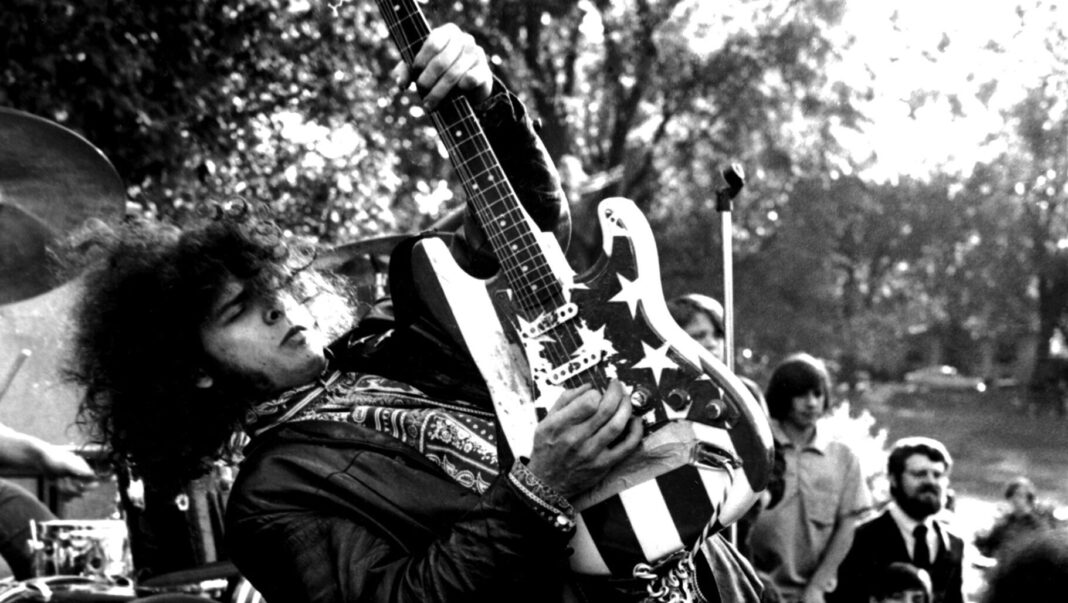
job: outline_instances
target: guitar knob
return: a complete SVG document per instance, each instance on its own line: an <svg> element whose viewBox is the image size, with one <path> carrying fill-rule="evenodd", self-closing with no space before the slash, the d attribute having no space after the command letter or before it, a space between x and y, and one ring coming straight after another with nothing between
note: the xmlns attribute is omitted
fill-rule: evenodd
<svg viewBox="0 0 1068 603"><path fill-rule="evenodd" d="M688 390L681 388L674 388L668 395L665 401L669 407L676 411L680 411L688 406L693 401Z"/></svg>
<svg viewBox="0 0 1068 603"><path fill-rule="evenodd" d="M723 410L722 401L717 400L708 404L706 410L708 417L712 420L716 420L720 418L723 414Z"/></svg>
<svg viewBox="0 0 1068 603"><path fill-rule="evenodd" d="M639 386L634 388L630 395L630 401L632 406L637 409L643 409L648 402L651 396L649 390L641 386Z"/></svg>

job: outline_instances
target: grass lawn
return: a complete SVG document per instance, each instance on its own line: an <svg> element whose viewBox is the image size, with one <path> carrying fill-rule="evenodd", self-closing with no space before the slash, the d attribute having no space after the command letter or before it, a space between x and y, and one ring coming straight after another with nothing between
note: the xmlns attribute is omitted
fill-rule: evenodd
<svg viewBox="0 0 1068 603"><path fill-rule="evenodd" d="M1005 485L1013 477L1024 474L1035 483L1040 496L1068 504L1068 420L1050 411L1035 412L1019 401L1024 397L1016 390L996 390L982 394L932 393L921 395L895 394L880 404L861 397L857 409L866 408L876 418L876 427L888 429L888 443L900 437L915 435L931 436L943 442L954 457L952 484L958 494L993 501L1002 501Z"/></svg>

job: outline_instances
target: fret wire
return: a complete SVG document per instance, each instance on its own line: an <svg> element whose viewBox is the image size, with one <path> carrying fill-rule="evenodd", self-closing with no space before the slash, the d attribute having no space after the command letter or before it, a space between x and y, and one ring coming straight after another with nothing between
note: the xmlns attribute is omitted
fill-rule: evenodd
<svg viewBox="0 0 1068 603"><path fill-rule="evenodd" d="M480 177L487 175L488 174L496 177L491 182L490 186L497 186L497 182L507 182L501 179L504 177L503 170L497 165L490 165L490 166L477 173L472 176L472 180L476 180Z"/></svg>
<svg viewBox="0 0 1068 603"><path fill-rule="evenodd" d="M502 227L498 224L493 224L492 230L494 238L493 242L501 245L500 253L509 258L514 257L519 258L524 251L531 258L527 261L539 264L547 263L542 254L529 253L540 248L537 239L527 228L517 228L513 226Z"/></svg>
<svg viewBox="0 0 1068 603"><path fill-rule="evenodd" d="M509 240L501 233L496 233L497 227L488 214L493 205L506 204L505 211L516 214L522 219L524 211L494 156L493 163L500 174L488 188L480 186L478 191L472 191L475 210L480 217L491 243L506 251ZM475 133L463 140L477 147L482 147L487 156L492 152L477 121L473 117L473 112L464 98L460 97L452 105L461 115L460 119L449 121L445 112L436 112L432 115L446 145L455 148L459 146L448 124L466 124L465 133L472 129ZM562 292L560 284L555 278L545 278L544 273L552 274L543 258L534 267L534 273L542 275L540 284L535 285L535 291L530 291L528 287L514 287L516 295L527 308L539 307L539 298L545 298L538 293L546 293L553 298L559 298ZM529 281L529 277L516 267L509 266L508 255L504 254L501 265L510 283ZM486 170L473 171L470 165L458 158L455 162L458 169L468 182L478 183L473 174L485 175ZM578 348L572 326L564 329L560 344L567 344L572 349ZM550 355L555 357L554 364L561 364L570 357L571 353L552 349L556 346L549 346ZM520 239L525 247L535 247L536 241L527 229ZM486 190L502 194L501 201L492 202L487 199ZM511 204L506 203L505 198L514 199Z"/></svg>
<svg viewBox="0 0 1068 603"><path fill-rule="evenodd" d="M502 229L507 228L515 228L522 231L533 238L534 232L534 227L528 219L528 216L522 208L516 208L507 203L499 200L493 201L486 200L485 203L488 215L497 217L494 224ZM501 221L507 223L503 226L499 225Z"/></svg>
<svg viewBox="0 0 1068 603"><path fill-rule="evenodd" d="M482 217L487 229L503 231L509 227L517 231L516 236L506 236L505 240L535 239L533 230L526 213L519 208L508 207L507 203L502 211L497 211L502 202L482 199L482 208L476 208L476 212ZM502 220L505 224L501 224Z"/></svg>
<svg viewBox="0 0 1068 603"><path fill-rule="evenodd" d="M550 273L540 272L542 273L533 276L532 280L534 285L541 284L549 286L559 282L555 275Z"/></svg>
<svg viewBox="0 0 1068 603"><path fill-rule="evenodd" d="M489 236L500 247L505 249L500 260L502 265L508 267L514 265L520 274L526 275L541 274L554 274L542 254L534 253L538 247L535 241L525 239L533 239L526 230L520 237L508 237L503 231L495 230ZM514 250L509 245L513 242L523 242L522 246ZM529 269L525 272L520 269L524 264Z"/></svg>
<svg viewBox="0 0 1068 603"><path fill-rule="evenodd" d="M492 149L479 149L465 158L460 160L468 169L472 168L476 162L484 164L484 166L494 167L497 162L496 157ZM479 171L484 172L486 167L482 167ZM458 147L451 150L460 151Z"/></svg>
<svg viewBox="0 0 1068 603"><path fill-rule="evenodd" d="M428 27L418 10L410 10L402 15L392 7L397 6L401 3L387 2L379 2L380 10L389 28L399 40L397 40L397 47L403 58L410 64L415 56L411 49L422 44L429 33ZM407 35L403 28L404 22L413 22L416 26L415 36ZM411 40L408 44L402 43Z"/></svg>
<svg viewBox="0 0 1068 603"><path fill-rule="evenodd" d="M397 30L400 37L411 40L407 45L398 44L398 49L409 64L414 60L416 52L425 40L429 33L429 29L421 15L418 11L410 11L403 15L399 15L397 11L384 11L395 17L399 17L392 20L391 28ZM415 36L406 36L402 26L407 22L415 23L416 27Z"/></svg>
<svg viewBox="0 0 1068 603"><path fill-rule="evenodd" d="M404 1L398 3L379 1L379 8L394 37L401 55L410 64L414 59L416 47L421 45L430 30L417 6L413 4L405 14L398 18L398 11L391 10L395 6L403 5ZM483 153L491 155L493 150L484 139L484 134L465 98L460 97L453 102L451 108L459 115L459 119L450 124L438 118L439 111L431 114L447 146L451 143L458 150L460 142L451 140L452 128L464 127L463 143L472 140L481 161ZM547 351L554 365L562 365L571 355L567 348L577 349L576 334L573 328L565 328L559 342L550 342ZM559 283L549 270L547 276L536 266L540 280L547 281L550 287L560 287ZM522 238L524 253L536 249L536 241L526 241L532 238L528 234ZM537 300L525 291L515 291L516 295L522 299L526 299L529 307L533 307ZM605 386L599 371L594 371L591 375L595 384L602 390ZM472 171L463 159L455 161L461 174ZM415 23L416 35L412 36L403 30L403 25L407 22ZM514 195L506 179L503 193ZM489 203L485 196L475 194L472 199ZM573 386L582 380L578 376L567 381ZM548 264L536 260L537 255L531 254L531 260L538 264ZM402 41L415 37L408 45ZM491 189L499 187L496 181ZM476 214L480 210L476 204ZM458 158L462 153L456 152Z"/></svg>

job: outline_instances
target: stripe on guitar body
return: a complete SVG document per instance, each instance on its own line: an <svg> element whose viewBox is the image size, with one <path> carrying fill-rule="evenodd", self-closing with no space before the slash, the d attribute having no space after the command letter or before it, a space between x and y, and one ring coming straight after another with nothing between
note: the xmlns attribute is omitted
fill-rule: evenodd
<svg viewBox="0 0 1068 603"><path fill-rule="evenodd" d="M668 507L672 522L684 542L692 542L703 530L708 522L709 518L717 516L717 510L711 498L710 492L718 497L723 490L720 483L714 482L713 491L706 490L706 483L702 478L702 473L715 471L688 465L657 477L656 482L666 501L670 501Z"/></svg>
<svg viewBox="0 0 1068 603"><path fill-rule="evenodd" d="M667 502L661 490L660 478L641 483L621 492L618 496L626 511L629 524L640 546L641 557L636 562L650 559L660 559L684 547L684 543L680 535ZM636 563L632 560L631 567Z"/></svg>
<svg viewBox="0 0 1068 603"><path fill-rule="evenodd" d="M630 523L630 518L619 496L614 496L582 512L582 517L599 556L605 566L609 568L611 574L617 576L629 576L635 564L643 561L642 546Z"/></svg>
<svg viewBox="0 0 1068 603"><path fill-rule="evenodd" d="M683 548L685 542L693 542L701 535L709 518L717 515L713 497L722 497L722 482L713 482L715 490L707 491L701 475L706 470L687 465L631 487L581 512L581 528L571 543L576 549L575 558L584 564L576 568L584 573L610 573L614 575L629 572L635 564L661 559Z"/></svg>

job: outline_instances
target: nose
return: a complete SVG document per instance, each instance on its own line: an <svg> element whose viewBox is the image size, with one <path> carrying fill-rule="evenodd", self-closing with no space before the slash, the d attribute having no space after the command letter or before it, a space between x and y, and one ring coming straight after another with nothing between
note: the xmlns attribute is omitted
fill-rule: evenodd
<svg viewBox="0 0 1068 603"><path fill-rule="evenodd" d="M705 334L699 341L703 348L709 351L714 351L715 345L715 340L714 336L710 334Z"/></svg>
<svg viewBox="0 0 1068 603"><path fill-rule="evenodd" d="M809 407L814 408L819 408L822 404L822 395L815 392L809 392L806 397L806 402Z"/></svg>

